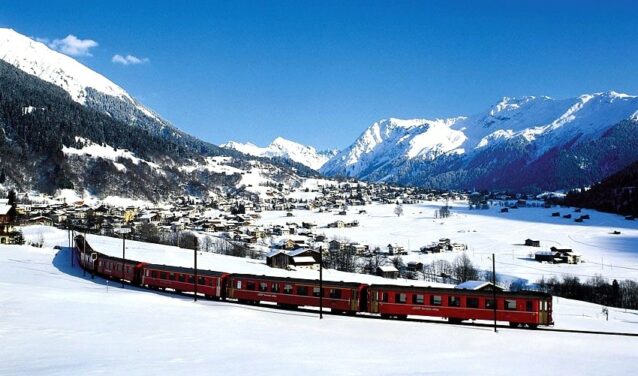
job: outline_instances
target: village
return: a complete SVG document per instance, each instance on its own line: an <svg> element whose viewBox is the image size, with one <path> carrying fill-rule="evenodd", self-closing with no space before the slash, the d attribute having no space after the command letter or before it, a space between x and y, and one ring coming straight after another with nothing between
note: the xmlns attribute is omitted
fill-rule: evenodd
<svg viewBox="0 0 638 376"><path fill-rule="evenodd" d="M128 239L170 245L203 251L264 260L271 267L284 269L319 268L320 263L325 267L343 271L378 275L387 278L427 279L438 282L463 282L470 277L477 279L482 277L478 271L468 276L454 274L451 265L427 265L420 260L404 260L404 256L415 254L431 255L445 253L461 254L468 250L468 244L448 237L440 237L426 244L405 244L392 239L382 243L350 240L347 236L326 236L327 232L339 231L339 235L360 226L359 218L365 218L370 204L386 205L393 208L393 215L402 216L405 208L425 202L437 202L441 204L432 217L443 219L450 216L451 202L465 202L469 210L486 210L493 206L501 207L500 211L504 216L511 210L529 206L550 208L554 205L536 198L504 193L455 192L431 190L354 182L340 182L323 180L312 187L291 187L271 184L262 196L245 191L203 199L194 197L177 197L167 204L158 205L118 206L98 202L88 203L83 200L71 201L39 196L37 200L27 194L16 194L14 200L16 221L4 220L0 238L3 243L21 242L21 235L14 239L10 234L19 234L19 225L48 225L81 233L89 233L115 237L123 236L118 229L127 228L131 230ZM577 264L582 256L571 249L553 247L536 251L531 256L536 262ZM273 213L286 220L266 223L262 220L263 213ZM313 215L307 219L299 219L299 213L314 213L328 219L318 223ZM2 203L5 219L11 207L7 199L3 199ZM526 239L524 245L539 248L540 241Z"/></svg>

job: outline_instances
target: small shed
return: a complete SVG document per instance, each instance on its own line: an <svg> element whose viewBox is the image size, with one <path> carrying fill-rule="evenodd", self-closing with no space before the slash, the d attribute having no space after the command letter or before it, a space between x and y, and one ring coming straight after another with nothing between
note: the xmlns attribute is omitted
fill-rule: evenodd
<svg viewBox="0 0 638 376"><path fill-rule="evenodd" d="M384 278L389 278L394 279L398 278L399 274L399 270L397 269L392 265L386 265L382 266L378 266L376 270L376 274Z"/></svg>
<svg viewBox="0 0 638 376"><path fill-rule="evenodd" d="M538 240L526 239L525 242L525 246L538 247L540 247L540 241Z"/></svg>

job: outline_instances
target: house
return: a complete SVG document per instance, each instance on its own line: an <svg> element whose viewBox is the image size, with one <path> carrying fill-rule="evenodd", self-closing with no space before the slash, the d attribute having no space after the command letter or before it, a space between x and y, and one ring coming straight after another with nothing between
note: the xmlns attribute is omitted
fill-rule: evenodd
<svg viewBox="0 0 638 376"><path fill-rule="evenodd" d="M509 211L509 209L507 208L501 208L500 212L503 213L508 213Z"/></svg>
<svg viewBox="0 0 638 376"><path fill-rule="evenodd" d="M387 249L388 247L388 253L391 255L407 255L407 253L404 248L404 247L397 244L388 244Z"/></svg>
<svg viewBox="0 0 638 376"><path fill-rule="evenodd" d="M550 215L553 217L560 217L560 212L554 212Z"/></svg>
<svg viewBox="0 0 638 376"><path fill-rule="evenodd" d="M266 264L271 267L274 268L286 269L290 263L289 257L284 250L273 250L266 255Z"/></svg>
<svg viewBox="0 0 638 376"><path fill-rule="evenodd" d="M376 274L384 278L388 278L395 279L399 277L399 270L397 269L392 265L385 265L383 266L378 266L376 270Z"/></svg>
<svg viewBox="0 0 638 376"><path fill-rule="evenodd" d="M554 260L555 263L561 263L576 264L580 262L581 256L573 251L572 249L560 249L555 247L551 247L550 250L553 252L558 253Z"/></svg>
<svg viewBox="0 0 638 376"><path fill-rule="evenodd" d="M12 222L12 217L11 213L12 209L12 206L4 204L0 205L0 244L11 244L12 240L12 233L14 232L14 228Z"/></svg>
<svg viewBox="0 0 638 376"><path fill-rule="evenodd" d="M540 241L538 240L526 239L525 242L525 246L538 247L540 247Z"/></svg>
<svg viewBox="0 0 638 376"><path fill-rule="evenodd" d="M28 221L29 224L50 225L53 225L53 221L51 218L44 216L35 216L37 217L30 218Z"/></svg>

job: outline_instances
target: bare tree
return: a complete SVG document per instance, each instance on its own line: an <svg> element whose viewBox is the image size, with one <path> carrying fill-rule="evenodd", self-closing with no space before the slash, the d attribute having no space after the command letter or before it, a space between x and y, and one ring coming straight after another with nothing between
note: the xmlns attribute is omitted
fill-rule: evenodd
<svg viewBox="0 0 638 376"><path fill-rule="evenodd" d="M477 280L479 275L478 271L474 266L469 257L465 253L461 253L454 261L453 266L453 277L460 282L464 282L470 280Z"/></svg>

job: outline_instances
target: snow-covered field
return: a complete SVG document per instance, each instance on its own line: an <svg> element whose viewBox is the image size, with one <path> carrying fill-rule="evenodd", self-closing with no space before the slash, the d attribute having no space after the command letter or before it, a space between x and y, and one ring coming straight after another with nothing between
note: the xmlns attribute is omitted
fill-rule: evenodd
<svg viewBox="0 0 638 376"><path fill-rule="evenodd" d="M504 279L512 276L526 279L532 282L552 276L573 275L585 280L598 274L608 278L638 280L638 222L626 220L621 216L583 209L581 213L575 213L573 208L518 208L502 214L498 205L487 210L469 210L465 202L453 202L452 217L445 219L434 219L434 212L442 206L445 202L429 202L424 204L404 205L404 215L397 217L394 213L394 205L374 205L350 207L347 216L306 211L293 211L294 217L287 217L285 212L263 212L260 224L283 224L293 221L300 223L304 221L314 222L321 227L338 220L359 220L359 228L318 228L317 232L326 234L329 239L336 238L348 239L384 249L392 242L414 251L441 238L449 238L453 242L468 244L467 254L480 269L491 270L491 254L495 253L497 274ZM548 250L551 246L570 248L582 255L584 262L576 265L558 264L542 264L533 260L533 253L539 250ZM408 256L403 256L404 261L418 260L426 264L439 259L452 261L459 253L423 254L411 251ZM541 248L523 246L526 238L540 240ZM574 218L588 213L592 218L581 223L574 222ZM572 219L550 216L555 211L565 214L572 213ZM621 231L620 235L611 234L614 230ZM356 214L361 210L365 210L368 214Z"/></svg>
<svg viewBox="0 0 638 376"><path fill-rule="evenodd" d="M316 314L201 300L194 304L191 298L110 284L99 278L83 277L79 267L71 268L68 249L36 248L28 246L0 246L0 334L3 344L0 348L0 375L174 374L322 374L380 375L423 374L507 374L530 375L563 373L576 374L633 374L638 355L635 350L638 338L501 329L495 334L490 328L447 325L326 315L321 321ZM558 298L555 302L555 319L560 327L638 332L638 313L612 309L606 322L598 306Z"/></svg>

